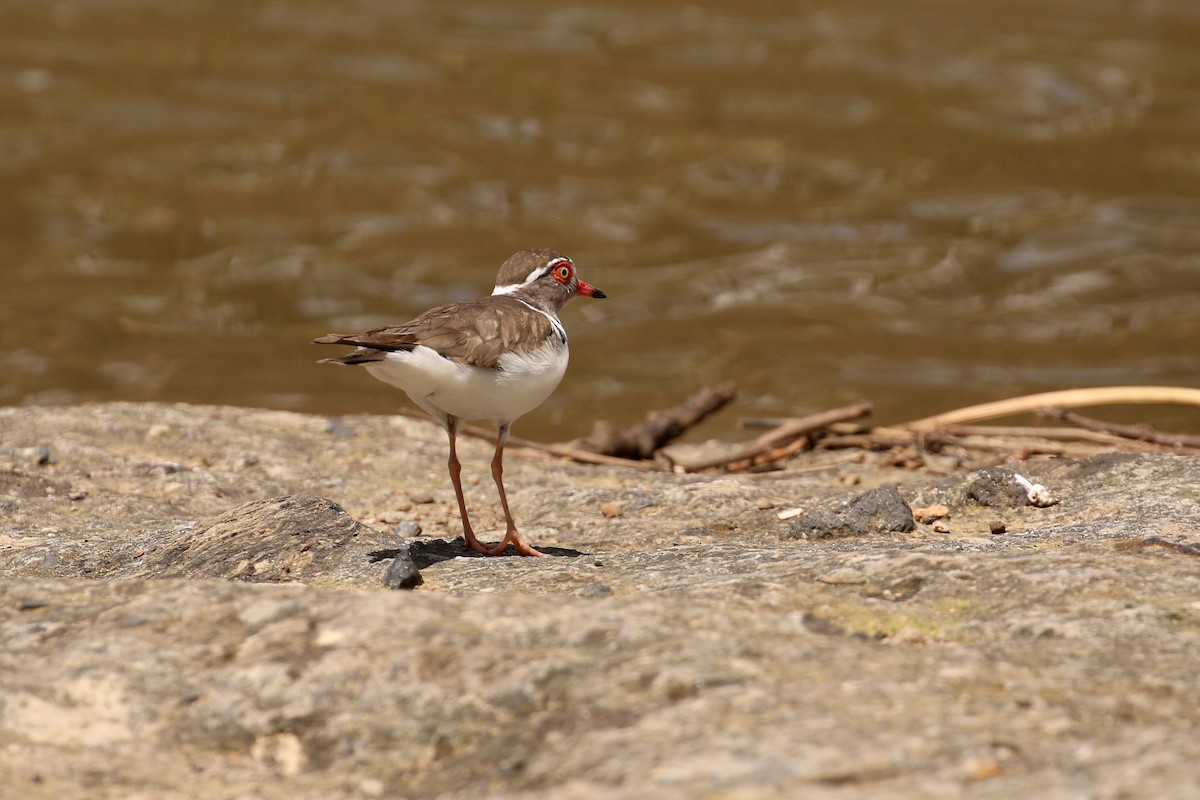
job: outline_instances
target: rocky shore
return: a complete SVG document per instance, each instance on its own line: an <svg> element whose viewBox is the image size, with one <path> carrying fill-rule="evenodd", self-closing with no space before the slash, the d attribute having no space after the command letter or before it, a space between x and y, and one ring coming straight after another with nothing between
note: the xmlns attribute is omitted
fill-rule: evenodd
<svg viewBox="0 0 1200 800"><path fill-rule="evenodd" d="M781 472L739 477L676 475L565 463L513 449L505 466L510 499L526 538L553 558L479 557L462 549L439 427L410 417L323 417L225 407L108 404L0 411L0 796L14 798L835 798L1143 798L1195 797L1200 789L1200 711L1195 680L1200 648L1200 459L1166 454L1029 461L982 472L900 470L869 454L805 455ZM487 470L489 443L465 438L460 443L469 501L484 540L498 540L501 518ZM1036 504L1017 475L1045 490Z"/></svg>

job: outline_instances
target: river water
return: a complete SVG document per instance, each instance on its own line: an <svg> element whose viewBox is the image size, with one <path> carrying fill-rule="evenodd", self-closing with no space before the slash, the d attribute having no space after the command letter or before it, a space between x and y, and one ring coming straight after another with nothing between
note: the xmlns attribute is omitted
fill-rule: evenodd
<svg viewBox="0 0 1200 800"><path fill-rule="evenodd" d="M559 2L395 0L96 2L9 0L0 5L0 404L60 403L113 399L226 403L332 413L389 412L407 401L366 375L313 364L338 350L308 345L312 336L403 321L434 304L488 293L502 259L527 246L563 249L609 300L576 300L562 315L572 338L572 365L556 396L517 425L516 434L557 440L585 433L596 416L626 424L710 381L735 380L741 397L715 427L729 429L737 416L797 415L865 398L876 403L875 421L895 421L1026 392L1127 383L1197 385L1200 356L1200 5L1190 0L987 2ZM1134 416L1200 429L1195 413L1138 411Z"/></svg>

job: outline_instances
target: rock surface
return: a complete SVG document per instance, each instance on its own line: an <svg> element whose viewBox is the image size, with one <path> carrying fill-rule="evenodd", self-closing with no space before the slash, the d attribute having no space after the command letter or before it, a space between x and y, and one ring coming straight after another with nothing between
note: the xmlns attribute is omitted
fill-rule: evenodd
<svg viewBox="0 0 1200 800"><path fill-rule="evenodd" d="M847 454L808 454L789 471L750 478L681 476L564 464L510 449L506 473L512 506L526 538L556 558L479 557L462 549L439 428L408 417L328 419L277 412L186 406L108 404L84 407L0 409L0 797L356 798L379 797L634 798L1189 797L1200 784L1200 706L1195 699L1195 665L1200 662L1200 458L1116 455L1080 461L1031 461L1005 467L1054 492L1056 506L977 502L979 474L911 472ZM795 538L786 511L819 512L888 484L909 507L947 506L949 514L910 530ZM502 521L487 471L490 444L465 438L459 441L469 502L484 540L498 540ZM403 593L385 588L412 577L415 568L424 584Z"/></svg>
<svg viewBox="0 0 1200 800"><path fill-rule="evenodd" d="M392 534L360 524L330 499L318 497L285 496L248 502L195 525L186 524L165 535L154 531L133 541L133 551L142 555L127 560L111 572L107 577L214 577L261 582L302 581L312 583L337 583L355 580L368 581L379 572L373 565L387 556L383 552L396 541Z"/></svg>

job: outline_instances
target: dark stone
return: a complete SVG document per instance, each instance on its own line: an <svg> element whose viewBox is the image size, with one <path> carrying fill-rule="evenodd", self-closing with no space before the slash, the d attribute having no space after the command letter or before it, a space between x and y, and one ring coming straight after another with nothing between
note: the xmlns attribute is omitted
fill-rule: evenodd
<svg viewBox="0 0 1200 800"><path fill-rule="evenodd" d="M1019 483L1011 470L996 467L983 470L975 474L966 487L966 495L967 499L985 507L996 508L1020 508L1028 503L1028 490Z"/></svg>
<svg viewBox="0 0 1200 800"><path fill-rule="evenodd" d="M810 631L821 635L838 636L846 635L848 630L826 618L811 614L807 612L803 614L801 621L804 628Z"/></svg>
<svg viewBox="0 0 1200 800"><path fill-rule="evenodd" d="M386 587L392 589L411 589L415 588L423 583L423 578L407 549L402 549L392 561L385 575L383 582Z"/></svg>
<svg viewBox="0 0 1200 800"><path fill-rule="evenodd" d="M895 486L885 486L870 490L832 508L814 510L792 520L789 536L793 538L822 538L840 536L900 532L910 532L916 527L911 509L901 496Z"/></svg>

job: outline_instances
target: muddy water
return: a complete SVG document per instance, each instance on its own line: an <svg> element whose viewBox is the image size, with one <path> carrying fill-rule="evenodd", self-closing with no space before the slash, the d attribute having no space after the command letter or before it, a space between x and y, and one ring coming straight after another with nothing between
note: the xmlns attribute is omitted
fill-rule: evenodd
<svg viewBox="0 0 1200 800"><path fill-rule="evenodd" d="M572 336L572 368L555 398L519 424L517 433L559 439L585 432L596 415L628 422L708 381L735 379L742 398L718 429L740 416L798 414L859 399L875 400L878 420L893 421L1023 392L1118 383L1197 384L1200 358L1200 7L1189 0L1117 3L1088 0L821 4L798 2L354 2L6 2L0 6L0 404L157 399L240 404L325 412L392 411L403 399L366 376L314 365L313 335L405 320L436 303L488 293L498 263L523 246L554 246L575 256L584 277L610 294L604 302L577 300L563 315Z"/></svg>

